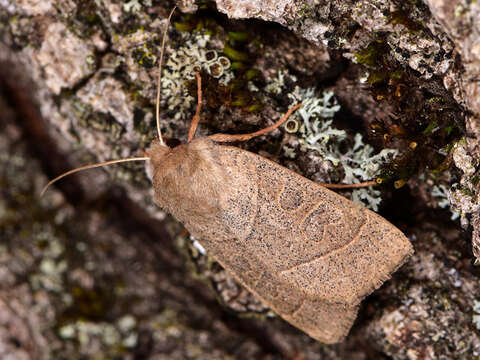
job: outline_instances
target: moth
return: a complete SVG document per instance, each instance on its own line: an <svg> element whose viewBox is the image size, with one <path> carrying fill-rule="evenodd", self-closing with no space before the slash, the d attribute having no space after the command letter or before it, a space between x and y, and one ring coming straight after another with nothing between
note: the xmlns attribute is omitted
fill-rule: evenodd
<svg viewBox="0 0 480 360"><path fill-rule="evenodd" d="M238 141L243 141L272 131L281 125L300 104L292 108L276 123L255 133L239 135L217 134L195 139L201 104L201 78L197 72L198 105L189 130L187 143L170 149L163 141L159 123L160 75L158 81L156 112L157 118L158 142L153 143L144 157L115 160L74 169L49 182L41 193L51 184L63 177L77 171L124 161L147 161L152 170L155 201L164 210L174 216L233 277L285 320L317 340L328 344L342 341L353 324L359 305L363 298L377 288L413 254L412 245L404 234L381 216L282 166L253 153L223 144ZM165 29L159 63L161 69L166 33ZM168 18L167 27L173 12L174 8Z"/></svg>

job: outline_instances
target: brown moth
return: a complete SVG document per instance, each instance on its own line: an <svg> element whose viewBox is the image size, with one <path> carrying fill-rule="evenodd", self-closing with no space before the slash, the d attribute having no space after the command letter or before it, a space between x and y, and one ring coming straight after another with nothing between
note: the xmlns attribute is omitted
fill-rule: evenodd
<svg viewBox="0 0 480 360"><path fill-rule="evenodd" d="M153 172L153 184L156 204L179 220L213 257L244 286L281 317L313 338L325 343L339 342L348 334L362 299L376 289L398 269L413 252L411 243L396 227L377 214L261 156L221 143L245 140L272 131L282 124L299 105L293 108L272 126L251 134L239 135L220 134L194 139L201 103L201 77L196 73L198 84L198 106L190 127L187 143L171 149L163 143L159 123L159 90L157 94L157 123L159 142L152 144L145 157L115 160L71 170L51 181L45 188L66 175L85 169L125 161L148 160ZM161 67L166 29L159 62Z"/></svg>

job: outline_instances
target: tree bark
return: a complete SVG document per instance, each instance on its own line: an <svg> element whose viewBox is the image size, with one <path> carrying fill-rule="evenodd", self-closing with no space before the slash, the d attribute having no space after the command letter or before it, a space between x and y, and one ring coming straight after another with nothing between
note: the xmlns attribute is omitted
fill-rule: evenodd
<svg viewBox="0 0 480 360"><path fill-rule="evenodd" d="M393 148L401 155L380 171L385 180L379 212L402 230L414 244L416 254L383 286L363 302L356 323L344 344L322 345L278 318L265 316L269 312L207 257L201 256L179 224L155 206L148 172L141 163L98 169L65 178L39 199L40 188L50 179L72 168L94 162L137 155L154 140L157 66L161 37L173 1L21 1L0 3L0 343L0 355L21 359L94 358L151 359L389 359L473 359L480 353L480 326L479 269L472 264L480 247L476 164L480 161L478 141L479 8L478 2L313 1L183 1L174 16L168 35L162 85L161 122L165 137L185 140L196 102L193 70L199 65L204 79L204 97L199 134L250 132L273 123L285 112L302 89L312 88L317 94L332 90L341 108L333 115L338 128L346 131L345 147L354 144L356 131L377 151ZM341 180L347 171L321 159L318 152L301 150L302 133L280 131L241 145L320 182ZM229 61L218 78L213 76L219 65L205 60L209 55ZM444 206L447 199L452 210L461 210L464 229Z"/></svg>

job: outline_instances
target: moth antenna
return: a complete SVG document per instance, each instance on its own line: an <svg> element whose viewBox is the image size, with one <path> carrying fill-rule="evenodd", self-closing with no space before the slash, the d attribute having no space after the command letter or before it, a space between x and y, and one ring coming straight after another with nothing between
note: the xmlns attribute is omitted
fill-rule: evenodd
<svg viewBox="0 0 480 360"><path fill-rule="evenodd" d="M160 125L160 100L161 84L162 66L166 37L171 18L177 6L175 5L171 11L167 19L167 24L166 24L162 38L161 50L160 55L158 71L159 71L157 86L156 112L156 116L157 130L159 141L161 145L165 145L162 137Z"/></svg>
<svg viewBox="0 0 480 360"><path fill-rule="evenodd" d="M76 168L68 171L58 176L52 180L47 183L42 190L39 197L42 197L48 188L53 184L59 180L65 177L74 173L93 168L124 162L139 161L146 161L151 159L148 157L135 157L131 158L127 158L107 161L88 165Z"/></svg>
<svg viewBox="0 0 480 360"><path fill-rule="evenodd" d="M299 103L288 110L286 114L279 120L270 126L255 132L247 134L216 134L209 136L213 141L220 142L229 142L242 141L246 141L250 139L270 132L274 130L284 123L292 113L298 109L301 105L303 104Z"/></svg>
<svg viewBox="0 0 480 360"><path fill-rule="evenodd" d="M200 72L195 72L195 73L197 80L197 99L198 97L196 111L191 123L188 133L188 137L187 142L190 142L195 136L195 135L200 118L200 112L202 104L202 92L201 85L202 87L201 77L199 73Z"/></svg>

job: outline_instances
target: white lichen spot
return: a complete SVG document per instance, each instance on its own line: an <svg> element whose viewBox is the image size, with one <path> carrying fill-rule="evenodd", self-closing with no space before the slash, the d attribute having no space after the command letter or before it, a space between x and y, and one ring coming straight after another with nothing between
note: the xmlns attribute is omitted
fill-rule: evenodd
<svg viewBox="0 0 480 360"><path fill-rule="evenodd" d="M472 317L472 321L475 326L476 326L477 330L480 330L480 301L476 300L474 300L473 311L474 313Z"/></svg>
<svg viewBox="0 0 480 360"><path fill-rule="evenodd" d="M400 310L394 310L396 311L388 312L384 313L379 322L380 327L382 328L385 334L386 340L390 343L394 344L398 342L397 339L399 339L406 324L405 320L405 316Z"/></svg>
<svg viewBox="0 0 480 360"><path fill-rule="evenodd" d="M97 342L98 342L106 346L114 348L121 344L125 345L125 341L128 339L127 343L131 344L133 340L128 338L133 334L123 337L114 325L108 323L102 322L95 323L93 322L79 320L80 321L67 325L72 327L75 335L74 339L83 346Z"/></svg>
<svg viewBox="0 0 480 360"><path fill-rule="evenodd" d="M65 249L62 243L51 235L53 231L48 227L40 227L35 231L35 235L33 239L34 242L39 244L39 249L42 257L37 272L32 273L30 277L30 282L33 289L45 289L50 291L59 292L63 292L63 276L68 267L67 261L62 258Z"/></svg>
<svg viewBox="0 0 480 360"><path fill-rule="evenodd" d="M56 268L55 262L51 259L44 259L40 264L39 268L40 268L41 271L47 275L50 275L54 273Z"/></svg>
<svg viewBox="0 0 480 360"><path fill-rule="evenodd" d="M105 344L111 346L119 343L121 338L119 333L116 328L109 324L104 324L103 329L103 339Z"/></svg>
<svg viewBox="0 0 480 360"><path fill-rule="evenodd" d="M132 348L136 346L137 344L138 339L138 335L135 333L133 333L129 335L122 341L123 346L124 346L128 348Z"/></svg>
<svg viewBox="0 0 480 360"><path fill-rule="evenodd" d="M75 246L76 249L80 252L85 252L87 250L87 246L86 243L82 242L77 242Z"/></svg>
<svg viewBox="0 0 480 360"><path fill-rule="evenodd" d="M74 337L75 335L75 328L73 325L69 324L64 326L59 329L59 334L61 338L66 339L70 339Z"/></svg>
<svg viewBox="0 0 480 360"><path fill-rule="evenodd" d="M131 0L129 1L124 3L123 8L124 11L128 13L136 13L140 11L142 6L139 2L138 0Z"/></svg>
<svg viewBox="0 0 480 360"><path fill-rule="evenodd" d="M293 159L296 158L297 154L296 155L295 149L288 147L284 147L284 155L289 158Z"/></svg>
<svg viewBox="0 0 480 360"><path fill-rule="evenodd" d="M192 242L193 247L198 250L198 252L202 255L206 255L206 251L204 247L192 236L190 234L190 239Z"/></svg>
<svg viewBox="0 0 480 360"><path fill-rule="evenodd" d="M364 76L359 79L359 82L363 84L366 84L370 75L369 71L366 71L364 75Z"/></svg>
<svg viewBox="0 0 480 360"><path fill-rule="evenodd" d="M449 198L449 191L446 187L446 186L442 184L440 185L434 185L432 189L432 193L431 194L433 198L437 199L437 205L442 208L449 208L452 214L451 217L451 220L455 220L459 218L461 212L455 209L451 208L451 204Z"/></svg>
<svg viewBox="0 0 480 360"><path fill-rule="evenodd" d="M280 70L277 74L277 78L273 78L265 88L265 90L269 93L277 94L277 95L282 93L284 89L282 89L285 85L285 77L284 73ZM296 76L292 76L292 80L296 80Z"/></svg>
<svg viewBox="0 0 480 360"><path fill-rule="evenodd" d="M123 332L128 332L132 330L136 325L136 319L131 315L126 315L124 316L118 320L118 325L119 329Z"/></svg>
<svg viewBox="0 0 480 360"><path fill-rule="evenodd" d="M30 278L31 283L33 289L45 289L50 291L59 292L63 291L63 273L67 270L67 265L66 261L62 261L56 262L55 260L48 258L41 260L39 267L40 272L33 274Z"/></svg>

